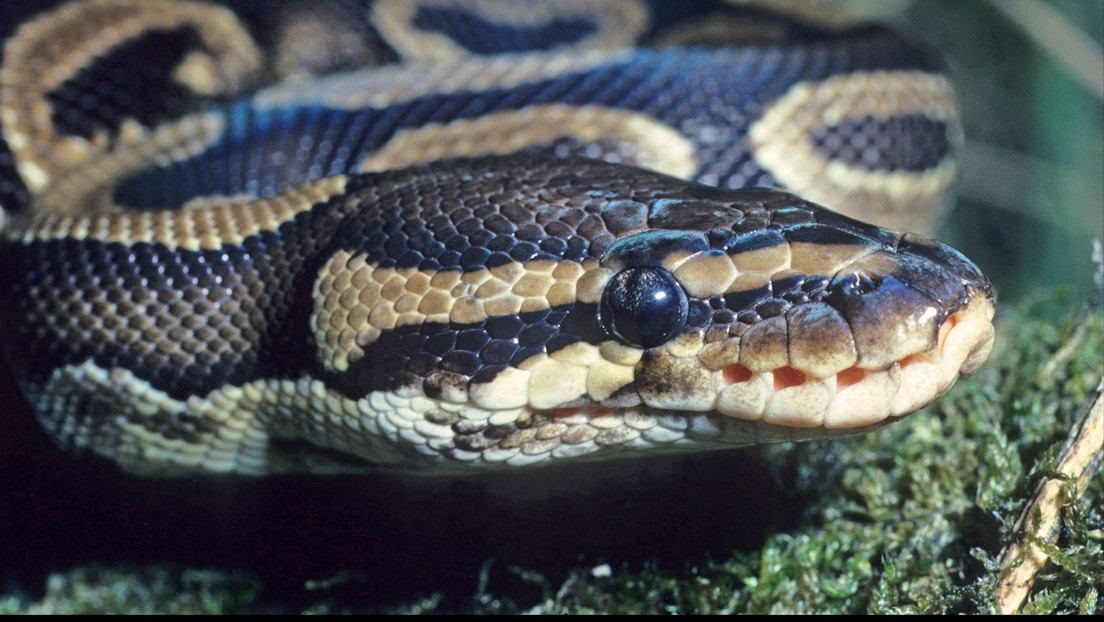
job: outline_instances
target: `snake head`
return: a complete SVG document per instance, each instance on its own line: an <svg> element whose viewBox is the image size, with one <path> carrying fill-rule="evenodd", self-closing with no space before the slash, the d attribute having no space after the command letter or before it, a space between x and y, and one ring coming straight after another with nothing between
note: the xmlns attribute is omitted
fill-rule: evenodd
<svg viewBox="0 0 1104 622"><path fill-rule="evenodd" d="M367 400L383 434L386 421L421 417L413 431L393 433L425 454L458 456L465 465L528 464L628 450L675 451L837 435L870 428L913 412L947 390L959 374L976 371L992 345L993 290L979 270L957 251L923 236L899 234L847 218L776 189L720 190L618 166L572 161L544 169L528 161L483 160L489 170L471 170L468 190L442 192L434 172L426 193L404 185L391 192L373 179L372 202L381 208L341 227L348 240L320 272L313 323L328 384L355 400ZM455 201L441 196L491 203L489 207L448 211ZM413 220L428 225L427 235L410 235ZM357 240L374 240L357 250Z"/></svg>
<svg viewBox="0 0 1104 622"><path fill-rule="evenodd" d="M635 366L634 389L642 404L651 409L718 413L725 417L780 426L796 436L828 430L861 429L911 413L947 390L961 372L972 373L984 361L992 344L992 289L985 277L961 254L942 243L913 234L898 235L844 218L782 192L773 197L754 189L732 203L733 223L703 232L679 231L683 244L647 257L631 257L625 267L623 248L640 246L633 237L616 243L602 261L615 273L607 283L599 313L608 335L644 350ZM681 218L690 221L690 212L719 213L698 201L680 204ZM633 336L634 319L645 328L642 339ZM745 232L747 221L766 224Z"/></svg>
<svg viewBox="0 0 1104 622"><path fill-rule="evenodd" d="M994 301L991 286L975 265L951 247L915 234L900 235L840 216L788 194L757 189L735 192L720 200L662 200L650 208L650 225L684 227L640 232L617 240L602 258L606 279L597 312L602 328L611 339L642 351L633 373L632 394L613 396L608 405L631 403L637 397L642 407L658 412L699 412L775 426L767 432L800 437L872 426L909 414L948 390L960 373L972 374L986 358L992 346ZM709 223L705 231L685 228L688 223Z"/></svg>

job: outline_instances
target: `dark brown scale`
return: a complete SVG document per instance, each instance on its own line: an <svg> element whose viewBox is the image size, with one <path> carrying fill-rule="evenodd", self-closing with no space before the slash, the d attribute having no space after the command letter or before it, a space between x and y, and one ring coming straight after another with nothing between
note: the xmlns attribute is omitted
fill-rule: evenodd
<svg viewBox="0 0 1104 622"><path fill-rule="evenodd" d="M761 318L770 318L782 315L788 310L791 305L788 301L778 298L770 298L755 305L755 312Z"/></svg>

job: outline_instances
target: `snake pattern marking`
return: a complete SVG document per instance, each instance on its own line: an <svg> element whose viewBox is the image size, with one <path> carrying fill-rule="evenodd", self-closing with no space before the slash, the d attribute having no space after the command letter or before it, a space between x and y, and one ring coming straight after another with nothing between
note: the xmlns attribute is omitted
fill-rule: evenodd
<svg viewBox="0 0 1104 622"><path fill-rule="evenodd" d="M321 1L77 0L7 4L0 12L0 200L7 218L0 236L2 353L39 421L59 444L143 474L325 472L376 469L445 473L835 436L873 428L921 408L983 362L992 346L993 289L978 269L957 251L920 234L898 234L815 205L904 230L926 229L955 171L951 151L959 131L951 91L927 52L888 29L808 26L744 3L613 0L326 0Z"/></svg>

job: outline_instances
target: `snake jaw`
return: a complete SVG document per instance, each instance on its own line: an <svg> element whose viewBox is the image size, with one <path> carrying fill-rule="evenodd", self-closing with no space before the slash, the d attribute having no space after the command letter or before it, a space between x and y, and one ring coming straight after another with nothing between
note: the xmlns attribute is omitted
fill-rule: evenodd
<svg viewBox="0 0 1104 622"><path fill-rule="evenodd" d="M994 303L991 285L972 263L950 248L920 235L896 236L896 247L860 254L830 277L798 276L796 282L826 279L827 285L814 287L807 301L765 311L770 317L749 316L750 324L736 323L717 340L716 326L689 330L663 346L647 350L636 367L635 386L645 405L654 409L691 412L712 412L721 416L792 428L855 430L907 415L948 391L960 373L968 375L977 370L992 349Z"/></svg>
<svg viewBox="0 0 1104 622"><path fill-rule="evenodd" d="M696 357L675 357L662 348L647 352L637 366L636 385L645 405L652 409L676 412L711 412L725 417L791 428L820 428L858 431L879 423L904 416L920 408L951 388L959 374L971 375L988 356L993 344L992 305L982 290L971 290L964 305L952 313L939 325L934 343L920 350L907 354L880 369L870 369L855 365L819 377L798 368L800 362L789 359L788 364L768 370L755 371L738 362L731 362L712 372Z"/></svg>

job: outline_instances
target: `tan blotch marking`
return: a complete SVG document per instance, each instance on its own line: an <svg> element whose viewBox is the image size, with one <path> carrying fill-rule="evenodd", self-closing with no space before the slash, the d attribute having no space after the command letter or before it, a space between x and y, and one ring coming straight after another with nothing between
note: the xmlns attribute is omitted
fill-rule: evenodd
<svg viewBox="0 0 1104 622"><path fill-rule="evenodd" d="M800 243L790 243L790 268L806 275L819 275L832 276L841 269L875 251L871 247L859 245Z"/></svg>
<svg viewBox="0 0 1104 622"><path fill-rule="evenodd" d="M217 60L207 53L193 50L187 53L180 63L172 72L173 79L179 83L186 85L193 91L199 94L207 96L215 96L222 92L224 86L220 78Z"/></svg>
<svg viewBox="0 0 1104 622"><path fill-rule="evenodd" d="M641 349L631 347L611 340L602 343L599 348L599 352L604 359L610 362L626 366L633 366L639 361L643 353Z"/></svg>
<svg viewBox="0 0 1104 622"><path fill-rule="evenodd" d="M674 270L673 275L690 297L709 298L726 292L728 288L736 279L739 274L731 258L722 252L703 252L689 258Z"/></svg>
<svg viewBox="0 0 1104 622"><path fill-rule="evenodd" d="M225 119L218 113L202 113L160 125L151 131L132 121L125 121L120 128L121 140L93 159L86 165L61 174L58 179L34 199L34 210L42 212L79 215L134 211L114 203L112 196L119 180L154 166L164 167L202 152L220 138L225 127Z"/></svg>
<svg viewBox="0 0 1104 622"><path fill-rule="evenodd" d="M841 269L854 265L879 270L879 274L888 274L896 264L891 254L882 254L867 260L874 252L868 247L857 245L784 244L727 255L714 250L705 251L688 256L670 255L663 265L671 267L673 275L690 296L703 298L764 288L773 280L779 280L793 274L833 276Z"/></svg>
<svg viewBox="0 0 1104 622"><path fill-rule="evenodd" d="M876 5L872 8L848 5L846 7L832 3L812 2L805 0L726 0L731 4L755 7L780 15L796 17L802 21L824 27L840 29L852 26L862 17L873 20L881 16L878 11L883 5Z"/></svg>
<svg viewBox="0 0 1104 622"><path fill-rule="evenodd" d="M272 230L319 203L344 192L347 177L334 176L299 185L264 199L244 200L240 198L207 198L188 209L170 211L116 212L77 216L49 212L35 213L30 218L13 220L12 226L3 233L10 239L20 239L27 244L41 240L75 238L129 244L139 242L156 243L170 248L187 250L216 249L229 244L239 244L249 236Z"/></svg>
<svg viewBox="0 0 1104 622"><path fill-rule="evenodd" d="M626 364L608 360L602 351L609 352L609 342L596 346L579 341L551 354L541 354L522 362L518 368L507 367L487 383L471 385L469 392L472 402L482 407L493 408L506 408L524 405L534 409L552 409L584 397L596 403L609 398L617 391L632 382L634 377L633 357L628 357Z"/></svg>
<svg viewBox="0 0 1104 622"><path fill-rule="evenodd" d="M310 2L284 3L272 9L281 12L272 37L275 43L272 47L272 65L276 74L282 78L293 76L299 77L325 74L341 68L354 67L369 67L382 64L384 52L382 46L370 44L358 24L352 23L340 3Z"/></svg>
<svg viewBox="0 0 1104 622"><path fill-rule="evenodd" d="M845 120L921 113L942 120L956 128L958 119L951 87L945 78L917 71L851 73L817 82L800 82L768 106L748 130L754 159L791 191L809 200L856 218L900 231L928 231L956 171L953 160L948 156L934 168L925 172L875 171L837 161L829 161L816 150L810 137L819 127L838 124Z"/></svg>
<svg viewBox="0 0 1104 622"><path fill-rule="evenodd" d="M314 310L310 323L326 370L341 372L364 355L364 348L375 341L383 331L402 326L438 323L478 324L491 317L545 309L573 302L577 283L582 275L597 265L596 260L586 260L582 263L539 260L465 272L457 270L422 271L417 268L383 268L368 263L364 255L338 250L321 269L314 288Z"/></svg>
<svg viewBox="0 0 1104 622"><path fill-rule="evenodd" d="M631 45L647 25L648 14L639 3L614 0L583 2L576 0L547 0L540 2L520 2L505 0L468 0L462 3L455 0L421 0L414 2L403 0L379 0L372 8L373 22L386 40L407 61L437 62L470 56L472 52L443 33L417 29L412 25L417 9L437 7L459 9L475 14L490 22L525 28L537 28L550 24L553 20L566 18L587 19L595 26L594 33L584 39L570 44L572 48L583 50L624 48Z"/></svg>
<svg viewBox="0 0 1104 622"><path fill-rule="evenodd" d="M676 336L664 344L664 348L669 355L678 358L685 358L697 356L702 350L704 346L704 342L702 334L697 331L687 330Z"/></svg>
<svg viewBox="0 0 1104 622"><path fill-rule="evenodd" d="M725 293L735 293L762 289L768 287L770 283L770 278L769 274L755 273L744 273L738 275L736 279L726 288Z"/></svg>
<svg viewBox="0 0 1104 622"><path fill-rule="evenodd" d="M599 267L595 266L588 270L580 277L576 287L578 300L583 303L596 304L600 302L605 287L608 282L614 275L613 271L603 267Z"/></svg>
<svg viewBox="0 0 1104 622"><path fill-rule="evenodd" d="M633 349L637 356L613 356L621 360L610 360L606 355L611 353L611 347L617 347L616 342L608 341L596 346L583 342L574 343L551 354L549 358L565 363L586 368L586 395L591 401L600 402L609 398L617 391L632 382L634 378L634 366L643 352Z"/></svg>
<svg viewBox="0 0 1104 622"><path fill-rule="evenodd" d="M648 115L598 106L572 106L564 104L531 105L520 110L501 112L470 119L461 119L445 124L430 124L400 131L388 142L378 149L359 166L360 171L379 171L452 157L510 153L529 147L551 143L562 138L573 138L584 144L609 139L624 145L631 145L635 152L635 165L682 178L689 178L698 168L692 142L676 130Z"/></svg>
<svg viewBox="0 0 1104 622"><path fill-rule="evenodd" d="M0 113L5 141L14 153L21 176L32 193L42 191L59 175L83 164L106 149L106 137L101 136L91 142L82 137L58 135L52 121L53 109L46 96L76 74L91 61L123 43L148 32L192 26L198 34L205 48L214 51L209 61L187 56L173 75L201 92L235 93L245 87L262 68L261 52L231 11L206 2L153 0L85 0L66 4L26 23L6 42L0 72Z"/></svg>
<svg viewBox="0 0 1104 622"><path fill-rule="evenodd" d="M334 75L313 80L292 81L258 92L253 101L259 110L290 106L321 106L338 109L357 110L369 107L382 108L431 95L449 95L462 92L513 88L523 84L545 80L571 73L586 71L627 58L631 50L616 50L573 53L524 53L420 65L413 71L407 65L376 68Z"/></svg>
<svg viewBox="0 0 1104 622"><path fill-rule="evenodd" d="M535 408L542 409L553 408L574 401L586 394L587 366L563 362L541 354L522 363L521 368L531 372L528 387L529 405Z"/></svg>
<svg viewBox="0 0 1104 622"><path fill-rule="evenodd" d="M496 374L492 381L484 384L471 384L469 390L469 398L474 405L491 410L517 408L528 405L528 389L530 382L530 372L512 367L506 367Z"/></svg>
<svg viewBox="0 0 1104 622"><path fill-rule="evenodd" d="M898 257L894 252L882 250L872 251L843 266L848 271L861 271L875 277L882 277L891 276L899 269L900 261Z"/></svg>
<svg viewBox="0 0 1104 622"><path fill-rule="evenodd" d="M718 13L680 22L674 27L665 28L650 43L656 47L693 47L697 46L716 47L730 47L755 44L784 43L787 35L785 24L779 21L753 20L743 16L726 16Z"/></svg>
<svg viewBox="0 0 1104 622"><path fill-rule="evenodd" d="M729 255L738 273L742 274L747 273L770 274L790 267L790 246L787 242L777 245Z"/></svg>

